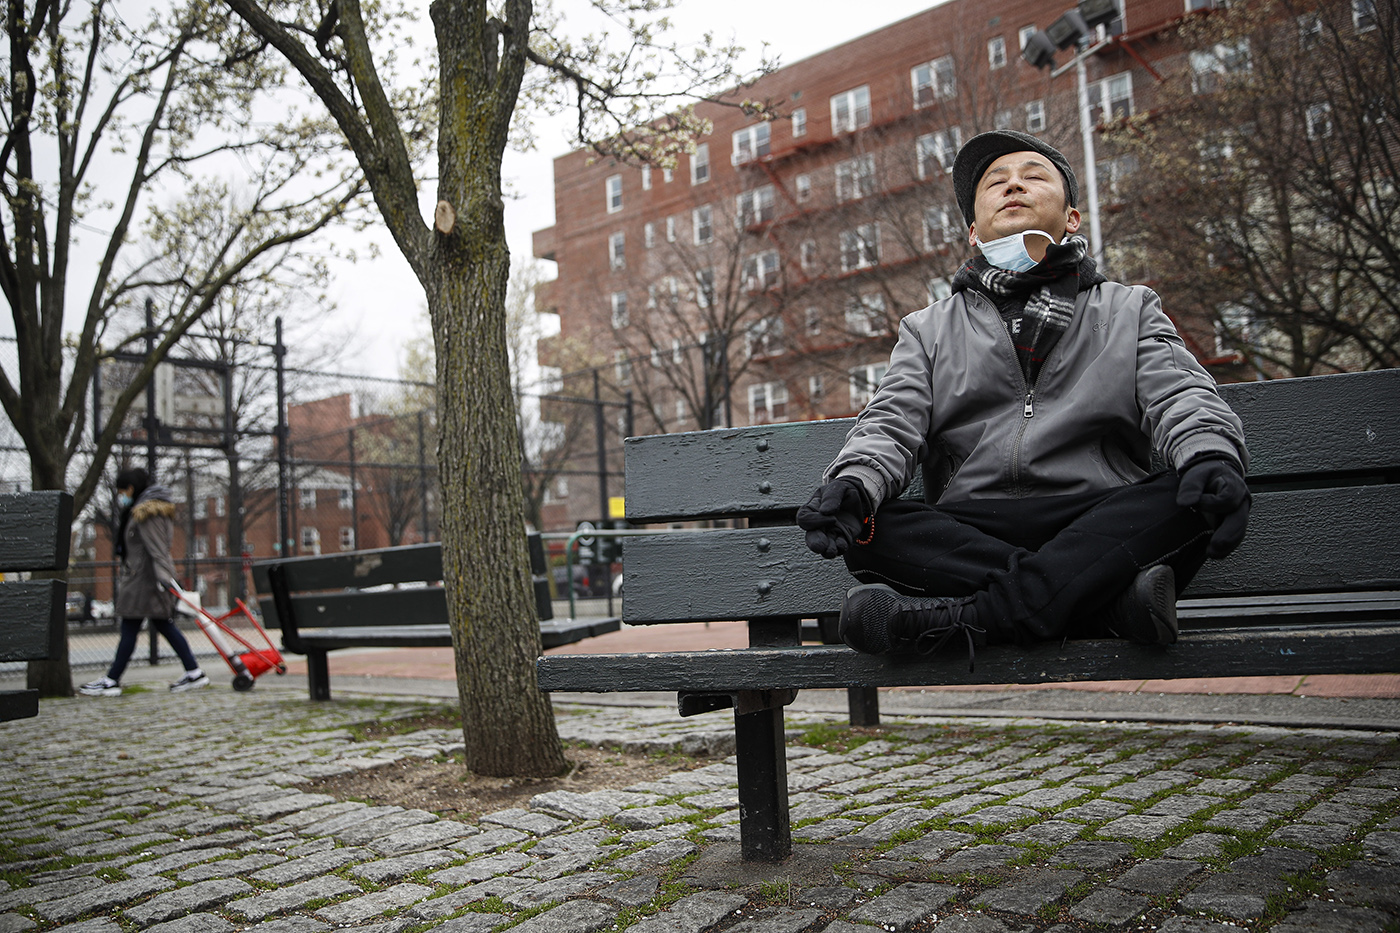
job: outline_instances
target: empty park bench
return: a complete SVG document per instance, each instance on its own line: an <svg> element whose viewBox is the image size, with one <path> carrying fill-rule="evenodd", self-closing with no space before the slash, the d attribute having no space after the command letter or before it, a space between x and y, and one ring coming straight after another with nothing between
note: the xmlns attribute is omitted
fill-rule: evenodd
<svg viewBox="0 0 1400 933"><path fill-rule="evenodd" d="M315 556L254 562L253 575L265 626L280 629L284 650L306 656L310 697L314 700L330 700L328 651L356 647L452 647L447 615L440 544L434 543ZM528 539L542 647L550 648L620 629L617 617L553 619L547 565L541 536L532 533Z"/></svg>
<svg viewBox="0 0 1400 933"><path fill-rule="evenodd" d="M66 638L66 582L62 579L11 581L10 575L28 571L61 571L67 568L70 548L73 501L71 496L58 490L0 495L0 573L6 580L0 587L0 662L44 660L55 654L54 640ZM0 692L0 722L33 717L38 715L38 690L27 689Z"/></svg>
<svg viewBox="0 0 1400 933"><path fill-rule="evenodd" d="M1173 646L1140 646L1120 640L1082 640L978 649L974 673L964 652L907 658L859 654L841 645L802 645L803 628L832 635L844 592L855 583L840 560L824 561L808 550L794 517L839 449L852 420L794 423L627 439L626 445L627 519L632 525L738 519L743 527L630 537L625 564L623 621L632 625L748 620L749 648L728 650L541 657L536 664L540 686L547 691L677 691L681 716L733 707L739 777L741 851L747 860L779 861L791 852L782 708L802 689L843 688L854 692L853 711L869 715L874 688L1400 671L1400 552L1393 517L1400 511L1400 370L1225 385L1220 392L1243 420L1252 460L1249 480L1254 496L1249 535L1227 560L1207 563L1179 602L1180 640Z"/></svg>

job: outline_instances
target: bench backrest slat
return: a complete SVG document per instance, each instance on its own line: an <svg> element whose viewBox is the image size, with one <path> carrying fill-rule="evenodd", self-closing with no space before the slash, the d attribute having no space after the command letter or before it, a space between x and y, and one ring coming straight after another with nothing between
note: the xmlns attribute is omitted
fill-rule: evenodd
<svg viewBox="0 0 1400 933"><path fill-rule="evenodd" d="M0 584L0 661L17 661L40 660L48 657L50 631L63 631L65 623L65 608L66 584L60 580L35 580Z"/></svg>
<svg viewBox="0 0 1400 933"><path fill-rule="evenodd" d="M853 418L630 438L626 442L627 518L634 523L715 519L739 516L788 516L809 498L822 473L840 449ZM1261 486L1285 482L1331 484L1348 475L1360 481L1400 481L1400 369L1373 372L1225 385L1220 392L1243 420L1251 456L1251 480Z"/></svg>
<svg viewBox="0 0 1400 933"><path fill-rule="evenodd" d="M72 496L60 491L40 491L0 495L0 572L66 569L69 557L73 504Z"/></svg>
<svg viewBox="0 0 1400 933"><path fill-rule="evenodd" d="M841 560L824 561L806 548L802 531L793 525L763 528L674 533L629 538L626 546L623 617L630 624L791 616L810 617L839 610L842 594L855 583ZM1395 514L1400 507L1400 484L1327 490L1289 490L1257 494L1249 533L1241 547L1226 560L1208 562L1187 591L1187 597L1244 596L1262 593L1315 593L1359 589L1400 589L1400 547L1377 547L1374 537L1376 514Z"/></svg>

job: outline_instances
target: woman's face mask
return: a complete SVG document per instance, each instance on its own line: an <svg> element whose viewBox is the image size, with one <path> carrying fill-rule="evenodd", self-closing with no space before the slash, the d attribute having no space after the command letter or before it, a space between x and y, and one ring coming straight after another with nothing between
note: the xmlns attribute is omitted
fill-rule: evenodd
<svg viewBox="0 0 1400 933"><path fill-rule="evenodd" d="M1035 266L1038 261L1031 256L1026 245L1026 237L1039 237L1044 239L1046 248L1055 242L1053 237L1047 233L1037 230L1029 230L986 242L977 239L977 245L989 263L999 268L1014 272L1024 272Z"/></svg>
<svg viewBox="0 0 1400 933"><path fill-rule="evenodd" d="M133 497L125 493L118 493L117 497L117 501L119 508L124 509L128 508L132 505Z"/></svg>

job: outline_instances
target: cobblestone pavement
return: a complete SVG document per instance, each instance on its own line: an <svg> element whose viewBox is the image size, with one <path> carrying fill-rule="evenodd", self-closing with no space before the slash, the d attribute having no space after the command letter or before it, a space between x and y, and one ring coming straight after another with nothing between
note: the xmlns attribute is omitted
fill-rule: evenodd
<svg viewBox="0 0 1400 933"><path fill-rule="evenodd" d="M153 693L44 703L40 718L0 726L0 930L311 933L322 930L561 933L625 929L638 933L814 933L1153 930L1189 933L1238 929L1328 933L1400 930L1400 745L1395 734L1275 728L903 717L874 730L849 730L835 714L789 713L789 770L797 854L781 867L738 863L735 766L726 759L619 791L544 792L522 807L464 822L413 809L340 802L302 789L307 781L408 756L436 757L460 750L461 735L441 729L360 741L347 726L422 712L422 701L370 699L314 704L285 692L241 694L211 689L175 697ZM711 750L733 740L723 713L682 721L671 710L577 707L558 710L565 739L649 749Z"/></svg>

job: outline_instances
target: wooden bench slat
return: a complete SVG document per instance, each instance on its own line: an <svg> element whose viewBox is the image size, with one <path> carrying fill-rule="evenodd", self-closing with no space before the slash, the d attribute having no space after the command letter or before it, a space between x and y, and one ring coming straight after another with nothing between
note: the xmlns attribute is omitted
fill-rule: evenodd
<svg viewBox="0 0 1400 933"><path fill-rule="evenodd" d="M255 585L260 593L269 592L270 586L266 570L274 564L283 568L290 590L294 592L317 590L338 589L346 587L366 588L409 581L439 581L443 577L440 544L431 543L368 551L356 551L339 554L291 558L254 563L253 568Z"/></svg>
<svg viewBox="0 0 1400 933"><path fill-rule="evenodd" d="M1388 623L1342 627L1253 628L1244 630L1205 630L1186 634L1171 648L1132 645L1126 642L1090 640L1022 646L990 647L977 651L975 671L969 672L967 654L954 649L930 658L907 660L864 654L834 646L608 655L556 655L541 657L537 663L540 689L587 692L654 691L730 692L739 690L808 689L918 685L973 685L1111 680L1165 679L1203 676L1263 676L1334 673L1386 673L1400 670L1400 625Z"/></svg>
<svg viewBox="0 0 1400 933"><path fill-rule="evenodd" d="M386 618L394 620L394 624L411 625L442 624L446 618L445 591L440 587L418 587L413 588L367 592L351 591L297 595L290 596L299 630L330 627L383 626ZM272 598L263 596L259 602L265 618L271 622L277 618Z"/></svg>
<svg viewBox="0 0 1400 933"><path fill-rule="evenodd" d="M841 560L825 561L806 548L801 530L791 526L629 537L624 568L624 620L631 624L684 621L748 619L769 616L809 616L836 611L846 590L855 583ZM1377 515L1400 514L1400 485L1264 492L1255 495L1249 536L1228 560L1207 562L1186 593L1187 597L1400 589L1400 547L1377 547L1374 541Z"/></svg>
<svg viewBox="0 0 1400 933"><path fill-rule="evenodd" d="M823 471L837 453L855 419L789 423L722 430L630 438L626 442L627 518L636 523L791 513L809 498ZM1260 484L1289 480L1304 482L1321 473L1357 477L1373 476L1395 481L1400 471L1400 370L1225 385L1219 391L1244 422L1251 457L1250 480Z"/></svg>
<svg viewBox="0 0 1400 933"><path fill-rule="evenodd" d="M73 504L72 495L59 491L40 491L0 495L0 572L67 569L69 557Z"/></svg>
<svg viewBox="0 0 1400 933"><path fill-rule="evenodd" d="M32 718L37 717L39 709L39 691L32 689L0 692L0 722L5 722L23 718Z"/></svg>
<svg viewBox="0 0 1400 933"><path fill-rule="evenodd" d="M41 580L0 584L0 661L17 661L40 660L48 658L50 630L61 630L65 623L65 608L66 584L60 580Z"/></svg>

